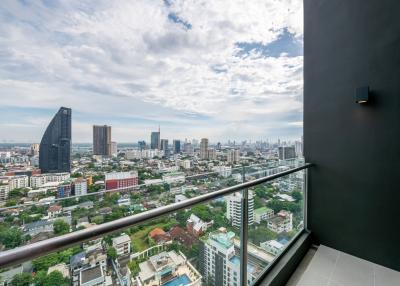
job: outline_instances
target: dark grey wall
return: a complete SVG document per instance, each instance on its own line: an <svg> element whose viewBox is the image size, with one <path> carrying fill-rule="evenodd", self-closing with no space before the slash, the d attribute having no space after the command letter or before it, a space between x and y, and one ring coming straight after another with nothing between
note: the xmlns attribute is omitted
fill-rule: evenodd
<svg viewBox="0 0 400 286"><path fill-rule="evenodd" d="M310 171L309 192L309 224L314 236L315 241L400 271L400 1L378 0L304 0L305 25L304 48L304 146L306 160L317 165ZM354 88L369 84L372 94L372 102L367 105L356 104L354 98Z"/></svg>

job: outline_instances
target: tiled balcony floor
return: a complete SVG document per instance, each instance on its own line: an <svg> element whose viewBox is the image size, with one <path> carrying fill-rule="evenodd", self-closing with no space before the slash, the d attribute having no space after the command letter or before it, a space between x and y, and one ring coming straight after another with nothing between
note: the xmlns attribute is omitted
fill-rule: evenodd
<svg viewBox="0 0 400 286"><path fill-rule="evenodd" d="M307 254L291 278L286 285L289 286L400 286L400 272L395 271L367 261L334 249L322 245L316 250L311 249Z"/></svg>

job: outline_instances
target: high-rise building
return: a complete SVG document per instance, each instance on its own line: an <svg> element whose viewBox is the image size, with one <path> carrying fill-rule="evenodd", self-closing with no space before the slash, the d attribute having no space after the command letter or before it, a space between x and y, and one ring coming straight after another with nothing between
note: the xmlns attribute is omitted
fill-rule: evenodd
<svg viewBox="0 0 400 286"><path fill-rule="evenodd" d="M165 151L168 150L168 139L161 139L161 144L160 142L161 146L161 150Z"/></svg>
<svg viewBox="0 0 400 286"><path fill-rule="evenodd" d="M31 155L33 156L37 156L39 154L39 150L40 146L38 143L35 143L31 145Z"/></svg>
<svg viewBox="0 0 400 286"><path fill-rule="evenodd" d="M111 155L115 157L117 157L118 153L118 147L117 142L113 141L111 143Z"/></svg>
<svg viewBox="0 0 400 286"><path fill-rule="evenodd" d="M301 141L295 141L295 152L297 157L302 157L303 155L303 145Z"/></svg>
<svg viewBox="0 0 400 286"><path fill-rule="evenodd" d="M160 129L156 132L152 132L151 135L151 149L159 149L160 151L161 147L160 134Z"/></svg>
<svg viewBox="0 0 400 286"><path fill-rule="evenodd" d="M41 140L39 151L39 166L43 173L56 172L70 172L71 158L70 160L71 150L71 109L69 108L61 107L48 126Z"/></svg>
<svg viewBox="0 0 400 286"><path fill-rule="evenodd" d="M73 181L73 192L75 196L78 196L87 194L87 180L83 178L78 178Z"/></svg>
<svg viewBox="0 0 400 286"><path fill-rule="evenodd" d="M112 154L112 149L111 151L112 146L111 137L111 126L103 125L94 125L93 128L93 155L111 156Z"/></svg>
<svg viewBox="0 0 400 286"><path fill-rule="evenodd" d="M227 219L231 221L232 226L239 227L240 229L241 223L242 207L241 203L242 197L241 191L233 194L226 197L226 202L227 206L226 213ZM252 191L248 191L248 224L251 225L254 223L254 196Z"/></svg>
<svg viewBox="0 0 400 286"><path fill-rule="evenodd" d="M216 150L213 148L209 148L207 151L207 159L212 160L216 160L217 156L216 155Z"/></svg>
<svg viewBox="0 0 400 286"><path fill-rule="evenodd" d="M176 154L180 153L181 149L181 144L180 140L175 140L177 139L173 140L173 150L175 154Z"/></svg>
<svg viewBox="0 0 400 286"><path fill-rule="evenodd" d="M62 198L71 196L72 192L72 184L70 180L68 180L62 183L62 184L58 186L57 191L57 198Z"/></svg>
<svg viewBox="0 0 400 286"><path fill-rule="evenodd" d="M185 154L192 155L193 155L194 151L193 145L189 142L185 142L187 143L184 143L183 149Z"/></svg>
<svg viewBox="0 0 400 286"><path fill-rule="evenodd" d="M202 138L200 144L200 159L207 159L207 158L208 152L207 154L208 148L208 139L206 138Z"/></svg>
<svg viewBox="0 0 400 286"><path fill-rule="evenodd" d="M168 139L161 139L161 149L164 153L164 156L168 157L169 156L169 152Z"/></svg>
<svg viewBox="0 0 400 286"><path fill-rule="evenodd" d="M118 189L132 190L136 186L138 185L138 175L137 171L132 171L128 172L118 172L106 173L105 176L105 182L106 190L114 190L118 191Z"/></svg>
<svg viewBox="0 0 400 286"><path fill-rule="evenodd" d="M234 242L235 233L230 231L228 232L223 228L211 233L206 241L200 240L200 255L199 257L200 271L207 285L236 286L240 286L240 257L236 254ZM259 273L259 267L257 267L249 259L247 270L248 268L247 279L250 285Z"/></svg>
<svg viewBox="0 0 400 286"><path fill-rule="evenodd" d="M235 163L239 162L240 158L240 151L236 149L231 149L233 150L228 150L227 155L227 162L230 163Z"/></svg>
<svg viewBox="0 0 400 286"><path fill-rule="evenodd" d="M282 160L295 159L296 157L296 155L295 146L283 146L285 147L280 147L278 148L279 154L279 159Z"/></svg>

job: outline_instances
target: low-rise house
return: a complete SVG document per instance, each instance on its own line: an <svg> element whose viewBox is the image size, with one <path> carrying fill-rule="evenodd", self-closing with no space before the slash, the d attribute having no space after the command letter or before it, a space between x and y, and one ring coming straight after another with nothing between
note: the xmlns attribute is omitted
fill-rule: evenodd
<svg viewBox="0 0 400 286"><path fill-rule="evenodd" d="M119 198L117 202L118 206L127 206L129 207L131 203L130 198Z"/></svg>
<svg viewBox="0 0 400 286"><path fill-rule="evenodd" d="M266 207L260 207L262 208L255 209L254 212L254 221L259 224L262 222L260 221L266 221L274 216L274 212L273 210Z"/></svg>
<svg viewBox="0 0 400 286"><path fill-rule="evenodd" d="M116 250L118 256L126 254L129 254L131 251L131 241L130 237L126 234L123 234L119 236L112 239L112 244L113 246Z"/></svg>
<svg viewBox="0 0 400 286"><path fill-rule="evenodd" d="M197 241L196 237L188 233L182 228L178 226L174 227L169 231L171 238L179 242L185 246L187 248L191 248Z"/></svg>
<svg viewBox="0 0 400 286"><path fill-rule="evenodd" d="M112 208L110 207L106 207L99 209L98 213L104 215L111 214L112 212Z"/></svg>
<svg viewBox="0 0 400 286"><path fill-rule="evenodd" d="M49 218L53 218L56 217L62 213L62 207L59 205L53 205L49 207L47 211L48 215Z"/></svg>
<svg viewBox="0 0 400 286"><path fill-rule="evenodd" d="M70 258L70 267L72 278L72 285L77 286L86 285L84 286L104 285L105 281L105 275L107 256L105 252L99 244L97 247L88 249L85 253L85 251L79 253L75 255Z"/></svg>
<svg viewBox="0 0 400 286"><path fill-rule="evenodd" d="M185 195L179 194L177 195L175 195L175 203L184 201L188 199Z"/></svg>
<svg viewBox="0 0 400 286"><path fill-rule="evenodd" d="M268 241L267 241L260 243L260 247L267 251L268 252L276 256L278 254L283 250L284 247L285 246L276 240L270 240Z"/></svg>
<svg viewBox="0 0 400 286"><path fill-rule="evenodd" d="M148 236L152 239L156 239L154 238L159 235L164 235L165 233L166 232L162 229L160 228L157 228L153 229L153 230L149 232Z"/></svg>
<svg viewBox="0 0 400 286"><path fill-rule="evenodd" d="M277 215L268 220L268 228L277 233L286 232L290 232L293 228L293 218L292 220L293 215L290 211L281 210Z"/></svg>
<svg viewBox="0 0 400 286"><path fill-rule="evenodd" d="M189 232L198 237L200 236L207 231L207 229L213 225L213 220L209 222L205 222L203 221L198 217L194 214L191 214L191 215L187 221L187 223L186 227L188 231Z"/></svg>
<svg viewBox="0 0 400 286"><path fill-rule="evenodd" d="M104 269L99 265L95 265L95 266L83 269L80 270L79 275L79 286L100 286L105 285L105 280Z"/></svg>
<svg viewBox="0 0 400 286"><path fill-rule="evenodd" d="M47 232L53 232L53 221L47 220L41 220L39 221L38 221L26 224L23 227L23 231L27 234L28 234L32 237L40 233Z"/></svg>

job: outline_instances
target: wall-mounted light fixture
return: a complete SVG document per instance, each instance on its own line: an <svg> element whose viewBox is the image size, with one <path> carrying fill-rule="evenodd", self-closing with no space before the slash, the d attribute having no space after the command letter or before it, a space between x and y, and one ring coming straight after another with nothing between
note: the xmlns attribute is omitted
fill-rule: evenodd
<svg viewBox="0 0 400 286"><path fill-rule="evenodd" d="M367 103L369 100L369 86L362 86L364 87L360 87L356 88L356 103L362 104L363 103Z"/></svg>

